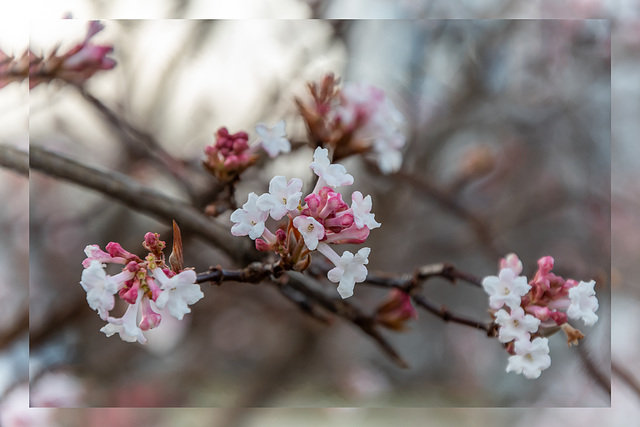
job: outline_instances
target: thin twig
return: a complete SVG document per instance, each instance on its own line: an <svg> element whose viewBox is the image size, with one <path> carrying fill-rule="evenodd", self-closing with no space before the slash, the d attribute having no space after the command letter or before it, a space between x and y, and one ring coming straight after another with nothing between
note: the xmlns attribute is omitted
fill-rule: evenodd
<svg viewBox="0 0 640 427"><path fill-rule="evenodd" d="M425 180L413 174L402 171L399 171L391 176L397 179L410 184L421 191L435 201L441 206L459 218L471 225L480 242L490 251L492 257L498 258L504 255L505 251L498 247L487 223L446 193L435 187Z"/></svg>
<svg viewBox="0 0 640 427"><path fill-rule="evenodd" d="M333 299L313 289L308 285L302 282L313 280L308 277L297 274L290 274L290 278L289 285L294 289L300 292L310 299L314 301L327 310L351 322L376 341L382 350L400 367L405 368L410 368L407 363L398 353L393 347L380 333L376 327L377 323L375 317L367 316L356 307L344 300Z"/></svg>

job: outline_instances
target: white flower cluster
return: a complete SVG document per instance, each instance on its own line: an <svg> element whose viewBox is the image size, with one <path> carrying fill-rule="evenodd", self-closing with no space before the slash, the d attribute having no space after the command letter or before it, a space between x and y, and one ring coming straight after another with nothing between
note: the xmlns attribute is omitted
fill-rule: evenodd
<svg viewBox="0 0 640 427"><path fill-rule="evenodd" d="M97 245L90 245L85 248L86 258L83 263L85 268L82 273L80 284L87 293L87 303L108 323L100 330L108 336L118 333L123 341L145 344L147 340L143 332L158 326L161 320L161 314L155 311L165 309L174 317L180 320L192 310L188 307L200 300L204 295L196 281L196 272L188 268L177 273L167 269L163 270L154 260L142 260L136 256L121 249L120 245L112 243L106 246L110 253L101 251ZM108 315L115 305L115 293L128 303L127 309L122 317L116 318ZM107 275L104 262L125 264L123 271L113 276Z"/></svg>
<svg viewBox="0 0 640 427"><path fill-rule="evenodd" d="M259 196L253 192L248 195L248 200L242 207L231 214L230 219L234 224L231 229L231 233L236 236L247 236L256 241L256 247L262 251L274 251L282 256L292 258L292 263L304 265L310 252L317 250L330 260L335 266L328 274L329 281L339 283L338 291L343 299L352 295L355 284L365 280L367 273L366 266L371 248L362 248L356 254L346 251L340 256L328 244L363 243L369 235L370 230L380 226L371 212L372 204L370 195L365 197L357 190L352 195L352 203L349 207L342 199L342 195L333 190L338 186L353 185L354 179L342 165L330 163L327 149L316 148L310 167L319 178L316 186L312 193L306 196L302 205L302 180L295 178L287 181L284 176L275 176L269 184L269 192ZM265 224L270 215L276 221L286 217L289 223L285 230L279 228L274 234ZM294 228L299 236L297 240L288 232Z"/></svg>
<svg viewBox="0 0 640 427"><path fill-rule="evenodd" d="M576 282L570 279L566 281L550 272L553 265L553 257L544 257L539 260L539 272L529 284L525 276L521 276L522 264L515 254L511 254L501 261L501 269L498 276L486 276L482 282L483 288L489 295L489 304L494 313L495 321L498 326L498 338L500 342L507 343L513 354L509 359L506 371L520 373L529 378L538 378L543 370L547 369L551 363L549 352L548 338L538 336L532 340L532 334L540 335L540 330L565 325L568 317L574 319L582 319L586 325L593 325L598 318L595 312L598 307L594 289L595 282ZM566 308L566 313L558 310Z"/></svg>

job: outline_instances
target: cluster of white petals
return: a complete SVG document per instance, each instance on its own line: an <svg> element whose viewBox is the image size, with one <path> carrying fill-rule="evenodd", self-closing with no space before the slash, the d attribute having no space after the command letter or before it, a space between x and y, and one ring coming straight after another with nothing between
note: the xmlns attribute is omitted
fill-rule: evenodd
<svg viewBox="0 0 640 427"><path fill-rule="evenodd" d="M364 281L367 275L366 266L371 248L362 248L355 254L345 251L339 256L328 244L361 243L365 241L371 229L379 228L381 224L375 220L375 215L371 213L372 205L371 195L364 196L358 191L352 192L352 202L350 208L342 199L342 195L334 191L336 187L353 184L354 178L348 173L343 165L331 163L327 149L318 147L314 152L310 168L318 177L318 182L311 194L304 198L303 206L302 180L294 178L288 181L284 176L276 176L269 182L269 192L259 196L254 193L249 193L247 202L231 214L230 219L234 224L231 229L231 233L236 236L248 236L256 241L256 248L263 251L273 250L283 256L295 257L293 263L304 262L308 253L317 249L335 265L327 274L329 280L338 284L337 291L343 299L352 296L355 284ZM284 233L280 230L275 234L265 226L269 216L277 221L286 217L290 224L297 232L293 245L298 247L297 251L288 245L290 232ZM161 308L163 302L160 298L156 303ZM275 237L280 232L280 238Z"/></svg>
<svg viewBox="0 0 640 427"><path fill-rule="evenodd" d="M154 278L160 285L160 287L163 291L155 301L156 305L159 309L164 309L166 306L172 316L182 321L184 315L191 311L188 305L192 305L204 297L199 285L195 284L196 280L196 273L192 270L185 270L169 278L166 275L160 268L152 270Z"/></svg>
<svg viewBox="0 0 640 427"><path fill-rule="evenodd" d="M498 340L507 345L508 352L512 353L506 371L519 373L528 378L538 378L543 370L550 366L548 339L542 337L560 330L574 330L567 322L567 318L580 319L589 327L599 319L595 312L598 308L598 302L594 291L595 281L578 283L570 278L566 280L551 272L554 264L553 258L549 256L542 257L538 262L538 271L530 283L525 276L519 276L523 270L522 261L514 254L509 254L499 262L500 271L498 276L488 276L483 279L482 285L489 297L489 304L492 309L498 329ZM581 335L578 330L576 335L566 334L570 343L577 342L576 336Z"/></svg>
<svg viewBox="0 0 640 427"><path fill-rule="evenodd" d="M576 286L569 290L569 296L571 303L567 310L567 314L570 318L577 319L582 319L586 326L592 326L597 322L598 317L595 313L599 307L598 301L595 295L595 281L588 282L581 282Z"/></svg>
<svg viewBox="0 0 640 427"><path fill-rule="evenodd" d="M549 352L548 339L539 337L532 341L526 340L517 340L514 345L515 355L509 357L508 365L505 371L523 374L526 378L533 379L538 378L543 370L547 369L551 363Z"/></svg>
<svg viewBox="0 0 640 427"><path fill-rule="evenodd" d="M269 188L269 193L262 194L258 199L256 205L258 209L268 212L273 219L278 220L282 219L288 212L291 212L298 208L302 194L301 190L303 185L302 179L297 178L293 178L287 183L285 176L276 176L270 181Z"/></svg>
<svg viewBox="0 0 640 427"><path fill-rule="evenodd" d="M527 284L527 279L523 276L519 276L510 268L504 268L500 271L498 276L489 276L484 278L482 282L483 289L490 295L490 307L494 309L499 309L506 304L509 308L519 307L522 297L530 290L531 286Z"/></svg>

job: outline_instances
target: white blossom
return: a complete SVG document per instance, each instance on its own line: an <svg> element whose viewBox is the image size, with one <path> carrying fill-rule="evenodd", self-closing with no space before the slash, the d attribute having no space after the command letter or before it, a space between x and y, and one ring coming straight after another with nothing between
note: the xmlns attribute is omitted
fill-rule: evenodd
<svg viewBox="0 0 640 427"><path fill-rule="evenodd" d="M92 309L97 311L102 319L106 320L108 316L108 312L114 308L115 300L114 295L123 284L134 276L134 273L126 270L114 276L107 275L104 269L104 265L96 260L92 260L88 267L83 270L80 283L83 288L87 293L87 302Z"/></svg>
<svg viewBox="0 0 640 427"><path fill-rule="evenodd" d="M268 217L269 213L257 207L258 196L252 192L248 196L248 200L243 206L243 207L236 210L230 216L231 221L235 223L231 229L231 233L235 236L242 236L249 235L250 238L255 240L263 234L265 226L265 222Z"/></svg>
<svg viewBox="0 0 640 427"><path fill-rule="evenodd" d="M520 307L515 308L512 308L510 313L503 309L499 310L495 315L496 317L496 321L500 326L498 338L500 342L506 343L515 339L517 341L521 340L530 341L530 333L536 332L541 322L540 320L529 314L525 314L524 310Z"/></svg>
<svg viewBox="0 0 640 427"><path fill-rule="evenodd" d="M521 299L531 288L527 283L526 277L522 276L517 276L515 272L510 268L504 268L499 272L499 276L488 276L483 279L482 284L484 289L490 296L490 306L494 309L499 309L505 304L511 308L520 307Z"/></svg>
<svg viewBox="0 0 640 427"><path fill-rule="evenodd" d="M138 315L144 292L138 289L138 295L135 304L130 304L125 313L121 318L108 317L108 324L99 330L104 333L105 333L108 338L117 332L122 340L128 342L133 342L137 341L144 345L147 341L138 325Z"/></svg>
<svg viewBox="0 0 640 427"><path fill-rule="evenodd" d="M163 309L167 307L171 315L179 320L183 320L183 315L191 311L188 305L192 305L204 297L199 284L195 284L196 278L196 273L192 270L185 270L177 274L169 279L161 268L157 268L152 270L154 278L160 285L162 292L155 301L156 305L159 309Z"/></svg>
<svg viewBox="0 0 640 427"><path fill-rule="evenodd" d="M347 173L345 167L340 164L331 164L328 155L328 150L318 147L315 151L313 156L314 160L310 165L311 169L328 185L335 188L340 186L351 185L355 182L353 176Z"/></svg>
<svg viewBox="0 0 640 427"><path fill-rule="evenodd" d="M258 123L255 128L256 131L261 138L261 143L263 148L268 154L272 158L276 157L281 152L286 153L290 152L291 148L290 141L286 138L285 121L283 119L271 127L270 127L263 123Z"/></svg>
<svg viewBox="0 0 640 427"><path fill-rule="evenodd" d="M351 208L353 212L354 220L357 228L361 229L366 226L371 230L382 225L375 220L374 214L370 213L372 206L371 196L369 195L363 198L362 193L355 191L352 195L352 203Z"/></svg>
<svg viewBox="0 0 640 427"><path fill-rule="evenodd" d="M273 219L278 220L285 216L288 212L296 210L300 202L302 191L303 182L298 178L293 178L287 183L285 176L276 176L270 180L269 189L269 193L262 194L258 199L256 205L260 210L269 212Z"/></svg>
<svg viewBox="0 0 640 427"><path fill-rule="evenodd" d="M355 255L349 251L345 251L337 262L335 267L328 272L327 276L329 280L335 283L339 283L337 290L341 297L345 299L353 295L353 290L356 283L364 282L368 273L365 265L369 263L368 259L371 249L366 247L359 250Z"/></svg>
<svg viewBox="0 0 640 427"><path fill-rule="evenodd" d="M569 296L571 303L567 310L567 315L573 319L582 319L586 326L590 326L596 323L598 317L595 313L599 306L594 290L595 282L593 280L589 282L581 282L569 290Z"/></svg>
<svg viewBox="0 0 640 427"><path fill-rule="evenodd" d="M532 379L537 378L541 375L541 371L548 368L551 363L549 352L548 339L539 337L532 341L524 340L516 341L514 345L515 355L509 357L509 361L506 370L508 372L522 373L527 378Z"/></svg>
<svg viewBox="0 0 640 427"><path fill-rule="evenodd" d="M313 217L301 215L297 217L293 220L293 225L302 235L306 246L311 250L316 250L318 243L324 236L325 232L323 225L314 218Z"/></svg>

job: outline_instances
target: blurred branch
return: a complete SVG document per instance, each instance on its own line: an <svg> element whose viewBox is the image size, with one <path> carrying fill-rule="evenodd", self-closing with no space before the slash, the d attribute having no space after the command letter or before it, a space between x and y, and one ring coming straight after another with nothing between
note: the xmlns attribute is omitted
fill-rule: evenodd
<svg viewBox="0 0 640 427"><path fill-rule="evenodd" d="M459 218L471 225L479 241L490 251L493 258L499 258L507 252L493 241L494 239L488 225L485 221L462 205L453 197L432 185L428 181L410 173L401 170L390 176L408 183L428 196L435 201L441 206Z"/></svg>
<svg viewBox="0 0 640 427"><path fill-rule="evenodd" d="M372 272L368 274L365 283L386 287L396 287L401 289L407 291L418 283L435 277L441 277L446 279L455 284L456 280L460 280L476 287L482 287L481 280L477 277L469 273L464 272L458 269L451 264L447 263L436 263L422 266L416 269L413 275L395 275L378 272Z"/></svg>
<svg viewBox="0 0 640 427"><path fill-rule="evenodd" d="M2 331L2 334L0 334L0 350L4 348L12 343L20 337L21 335L29 330L29 313L28 306L17 316L18 320L14 322L11 328L7 330Z"/></svg>
<svg viewBox="0 0 640 427"><path fill-rule="evenodd" d="M591 357L587 352L584 342L583 345L577 346L577 351L579 356L589 375L601 388L607 392L610 397L611 394L611 385L610 378L601 371L600 371Z"/></svg>
<svg viewBox="0 0 640 427"><path fill-rule="evenodd" d="M356 307L344 300L331 298L313 289L310 283L313 279L300 273L292 273L288 276L290 277L289 286L299 292L325 309L352 323L356 326L363 332L371 337L395 364L402 368L408 369L409 365L397 352L393 347L380 333L377 329L377 322L375 316L368 316L364 314Z"/></svg>
<svg viewBox="0 0 640 427"><path fill-rule="evenodd" d="M98 191L113 198L129 207L167 223L175 220L184 229L192 232L224 251L230 257L237 260L243 260L253 252L249 250L249 243L244 239L230 239L228 229L212 221L183 200L176 199L169 197L143 186L136 181L122 174L116 172L99 170L38 146L32 146L30 150L30 165L32 169L60 179L66 180L90 189Z"/></svg>
<svg viewBox="0 0 640 427"><path fill-rule="evenodd" d="M141 131L121 117L102 102L91 94L83 86L75 86L85 100L89 102L96 110L100 112L118 135L124 146L131 151L137 156L145 156L162 166L161 171L168 171L189 195L194 198L194 191L186 174L186 169L182 162L175 158L164 149L161 145L151 134Z"/></svg>
<svg viewBox="0 0 640 427"><path fill-rule="evenodd" d="M6 144L0 144L0 166L7 168L25 176L29 178L29 154L10 145Z"/></svg>
<svg viewBox="0 0 640 427"><path fill-rule="evenodd" d="M628 371L620 364L613 361L611 363L611 369L612 373L619 377L640 399L640 382L632 373Z"/></svg>
<svg viewBox="0 0 640 427"><path fill-rule="evenodd" d="M454 283L459 279L476 287L482 287L480 279L468 273L463 272L457 269L453 265L446 263L439 263L420 267L411 275L392 275L384 273L369 273L364 283L385 287L392 287L397 288L408 294L418 306L439 317L446 322L451 322L483 330L492 337L494 333L494 327L492 323L484 323L452 313L443 306L439 307L418 293L420 289L420 282L437 277L442 277Z"/></svg>

